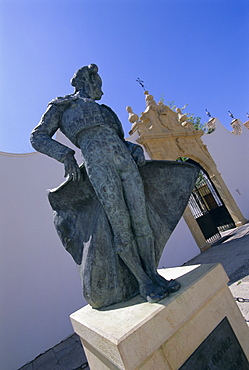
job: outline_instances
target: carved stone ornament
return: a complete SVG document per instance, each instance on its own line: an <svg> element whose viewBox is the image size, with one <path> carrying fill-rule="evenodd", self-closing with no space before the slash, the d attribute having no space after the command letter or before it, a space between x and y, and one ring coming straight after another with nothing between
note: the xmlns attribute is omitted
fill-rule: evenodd
<svg viewBox="0 0 249 370"><path fill-rule="evenodd" d="M242 127L241 123L239 119L236 119L232 121L231 125L233 129L232 133L237 136L242 134Z"/></svg>

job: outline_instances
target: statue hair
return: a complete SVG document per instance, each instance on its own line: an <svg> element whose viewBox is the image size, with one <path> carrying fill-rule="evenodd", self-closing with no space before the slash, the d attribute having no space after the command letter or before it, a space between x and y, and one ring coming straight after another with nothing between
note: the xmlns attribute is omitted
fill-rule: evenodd
<svg viewBox="0 0 249 370"><path fill-rule="evenodd" d="M90 64L90 65L82 67L75 72L70 82L73 87L75 87L75 91L79 91L78 86L80 86L84 85L86 81L89 81L90 77L93 75L98 73L98 68L96 64Z"/></svg>

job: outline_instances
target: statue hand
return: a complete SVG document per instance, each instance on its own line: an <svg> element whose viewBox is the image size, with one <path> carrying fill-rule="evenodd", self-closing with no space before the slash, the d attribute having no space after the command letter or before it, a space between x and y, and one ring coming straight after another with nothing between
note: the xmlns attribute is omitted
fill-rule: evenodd
<svg viewBox="0 0 249 370"><path fill-rule="evenodd" d="M143 166L147 163L146 162L143 150L140 146L136 146L136 147L132 153L132 156L135 161L136 162L138 166Z"/></svg>
<svg viewBox="0 0 249 370"><path fill-rule="evenodd" d="M72 179L74 180L72 181L80 180L81 178L81 174L80 169L74 157L75 156L70 153L65 157L63 164L64 163L65 172L64 177L67 177L68 175L69 180Z"/></svg>

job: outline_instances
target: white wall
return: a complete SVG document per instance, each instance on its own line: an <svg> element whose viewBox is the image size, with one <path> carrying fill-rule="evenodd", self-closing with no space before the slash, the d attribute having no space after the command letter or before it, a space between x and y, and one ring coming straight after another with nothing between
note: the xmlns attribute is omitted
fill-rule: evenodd
<svg viewBox="0 0 249 370"><path fill-rule="evenodd" d="M220 122L216 117L216 129L213 133L204 135L202 138L215 162L220 173L228 188L241 211L245 218L249 220L249 198L248 194L249 180L249 129L243 126L241 135L235 135L228 131Z"/></svg>
<svg viewBox="0 0 249 370"><path fill-rule="evenodd" d="M46 196L46 189L56 187L62 182L63 165L43 155L37 153L25 154L9 154L0 152L1 181L0 185L1 193L0 216L1 249L0 268L1 293L0 298L1 302L0 319L1 326L0 341L0 368L6 370L15 370L56 344L73 332L69 319L70 314L85 304L82 293L80 279L74 262L71 257L64 249L60 242L55 230L52 219L52 212Z"/></svg>
<svg viewBox="0 0 249 370"><path fill-rule="evenodd" d="M183 264L199 254L200 254L200 250L195 241L186 223L182 217L179 222L177 226L171 235L165 247L162 255L160 260L158 268L164 268L175 267L183 265Z"/></svg>

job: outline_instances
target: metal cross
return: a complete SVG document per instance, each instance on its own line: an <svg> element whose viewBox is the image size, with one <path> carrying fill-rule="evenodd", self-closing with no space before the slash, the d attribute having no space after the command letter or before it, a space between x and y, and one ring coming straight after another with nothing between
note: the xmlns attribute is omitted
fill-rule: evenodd
<svg viewBox="0 0 249 370"><path fill-rule="evenodd" d="M211 118L212 117L210 113L207 109L205 109L207 116Z"/></svg>
<svg viewBox="0 0 249 370"><path fill-rule="evenodd" d="M136 81L137 82L141 85L145 92L145 88L144 81L143 81L139 78L137 78Z"/></svg>
<svg viewBox="0 0 249 370"><path fill-rule="evenodd" d="M235 118L233 114L229 111L228 112L230 117L233 119Z"/></svg>

